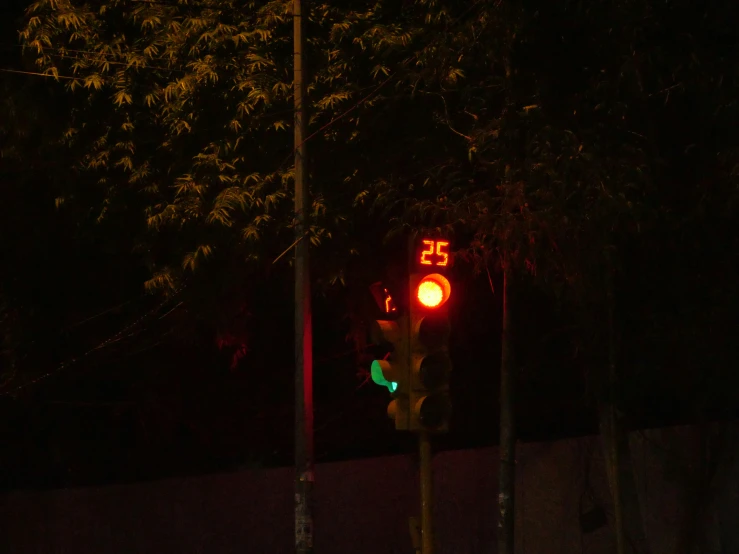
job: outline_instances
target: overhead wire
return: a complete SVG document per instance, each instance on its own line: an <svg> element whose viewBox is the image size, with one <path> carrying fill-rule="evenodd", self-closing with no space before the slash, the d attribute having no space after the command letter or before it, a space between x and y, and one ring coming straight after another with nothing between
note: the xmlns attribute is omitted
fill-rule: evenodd
<svg viewBox="0 0 739 554"><path fill-rule="evenodd" d="M39 76L48 78L50 77L58 79L81 80L79 77L72 77L63 75L55 74L49 74L37 72L33 72L21 70L17 70L4 68L0 68L0 72L10 73L15 74L20 74L34 76Z"/></svg>
<svg viewBox="0 0 739 554"><path fill-rule="evenodd" d="M57 374L82 361L95 352L103 349L136 333L130 333L178 296L185 290L188 284L184 283L162 302L124 328L112 335L102 342L78 356L71 358L55 367L55 368L27 382L7 390L0 390L0 396L16 396L19 391L26 389ZM180 302L176 307L165 314L162 318L168 315L181 304ZM3 388L8 388L8 383L5 383Z"/></svg>
<svg viewBox="0 0 739 554"><path fill-rule="evenodd" d="M57 331L57 334L61 334L69 332L78 327L86 324L123 307L132 304L135 299L132 299L110 307L93 315L65 326ZM24 350L37 343L40 339L37 338L14 346L12 350ZM0 354L5 354L11 351L10 347L0 351Z"/></svg>

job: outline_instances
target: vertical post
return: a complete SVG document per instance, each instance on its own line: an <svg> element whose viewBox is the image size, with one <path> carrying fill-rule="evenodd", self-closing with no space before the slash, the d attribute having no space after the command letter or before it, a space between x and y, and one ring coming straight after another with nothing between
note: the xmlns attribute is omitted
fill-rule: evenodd
<svg viewBox="0 0 739 554"><path fill-rule="evenodd" d="M297 554L310 554L313 550L312 491L314 479L312 353L312 326L309 251L310 242L306 236L309 229L310 202L307 183L306 156L306 141L307 118L305 102L306 91L304 57L303 13L300 0L293 0L294 42L294 102L295 114L294 137L295 159L295 191L294 195L296 220L295 231L295 398L295 546Z"/></svg>
<svg viewBox="0 0 739 554"><path fill-rule="evenodd" d="M430 440L428 432L422 430L419 435L420 463L420 487L421 509L421 554L433 554L434 550L433 519L433 479L431 459L432 459Z"/></svg>
<svg viewBox="0 0 739 554"><path fill-rule="evenodd" d="M607 324L608 330L608 367L607 394L608 402L607 423L608 431L604 437L607 444L608 457L606 461L606 470L610 466L612 471L608 471L613 498L614 522L616 534L616 550L618 554L625 554L627 548L624 522L623 493L621 478L621 454L619 450L618 422L616 411L616 389L617 383L614 317L613 289L612 276L609 267L606 274Z"/></svg>
<svg viewBox="0 0 739 554"><path fill-rule="evenodd" d="M409 517L409 528L411 539L411 543L413 548L414 554L422 554L421 529L421 524L419 518L415 517Z"/></svg>
<svg viewBox="0 0 739 554"><path fill-rule="evenodd" d="M499 471L498 526L498 554L514 554L514 528L515 523L514 512L515 486L515 404L514 400L515 388L515 378L513 364L509 296L510 269L508 265L508 260L504 258L503 263L503 295L502 340L500 390L500 439L499 443L500 465Z"/></svg>

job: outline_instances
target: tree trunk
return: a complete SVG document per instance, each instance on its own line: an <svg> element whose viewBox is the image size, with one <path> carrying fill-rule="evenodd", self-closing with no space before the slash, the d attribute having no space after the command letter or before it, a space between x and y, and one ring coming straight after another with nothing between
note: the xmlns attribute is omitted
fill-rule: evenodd
<svg viewBox="0 0 739 554"><path fill-rule="evenodd" d="M513 351L510 320L509 289L511 273L506 259L504 259L503 268L503 293L502 338L500 393L500 452L498 513L498 554L514 554L514 527L515 523L514 512L515 486L515 385L515 371L513 365Z"/></svg>
<svg viewBox="0 0 739 554"><path fill-rule="evenodd" d="M730 548L732 538L721 527L722 512L721 507L725 491L730 489L730 478L736 455L735 429L725 423L711 425L704 422L699 428L698 448L695 456L687 456L682 482L684 498L684 508L683 521L679 535L677 549L678 554L688 554L711 551L711 542L721 542L722 552L736 552ZM709 522L714 513L717 517L719 537L710 536ZM670 462L663 457L663 463Z"/></svg>
<svg viewBox="0 0 739 554"><path fill-rule="evenodd" d="M739 552L739 535L736 524L735 515L739 507L738 497L735 493L739 476L736 465L739 461L739 428L735 422L721 424L724 435L723 449L720 453L721 457L713 484L713 490L716 497L716 504L719 538L722 553Z"/></svg>

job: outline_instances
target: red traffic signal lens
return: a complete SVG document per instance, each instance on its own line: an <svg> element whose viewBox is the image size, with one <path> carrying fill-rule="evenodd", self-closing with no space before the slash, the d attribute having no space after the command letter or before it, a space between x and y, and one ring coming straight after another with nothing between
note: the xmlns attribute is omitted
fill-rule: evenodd
<svg viewBox="0 0 739 554"><path fill-rule="evenodd" d="M421 305L427 308L432 309L442 306L449 298L451 291L451 286L448 280L441 275L437 274L426 275L419 283L416 292L416 296Z"/></svg>
<svg viewBox="0 0 739 554"><path fill-rule="evenodd" d="M443 290L440 284L432 280L429 280L420 282L418 289L418 298L421 303L422 304L427 307L432 308L438 307L443 302Z"/></svg>

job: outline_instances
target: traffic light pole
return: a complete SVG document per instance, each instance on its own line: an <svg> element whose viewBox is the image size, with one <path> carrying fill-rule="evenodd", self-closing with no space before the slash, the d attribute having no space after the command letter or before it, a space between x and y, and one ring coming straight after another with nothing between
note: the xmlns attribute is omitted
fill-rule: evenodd
<svg viewBox="0 0 739 554"><path fill-rule="evenodd" d="M421 524L421 554L433 554L434 550L433 519L433 489L432 458L431 447L429 433L422 430L419 435L420 471Z"/></svg>
<svg viewBox="0 0 739 554"><path fill-rule="evenodd" d="M312 324L309 249L310 241L305 239L309 226L308 218L311 204L308 193L306 155L307 117L305 103L306 90L304 56L303 12L300 0L293 0L294 44L294 102L295 114L294 137L295 159L295 188L294 195L296 220L295 229L295 397L295 544L296 554L311 554L313 550L312 490L314 481L313 412Z"/></svg>

